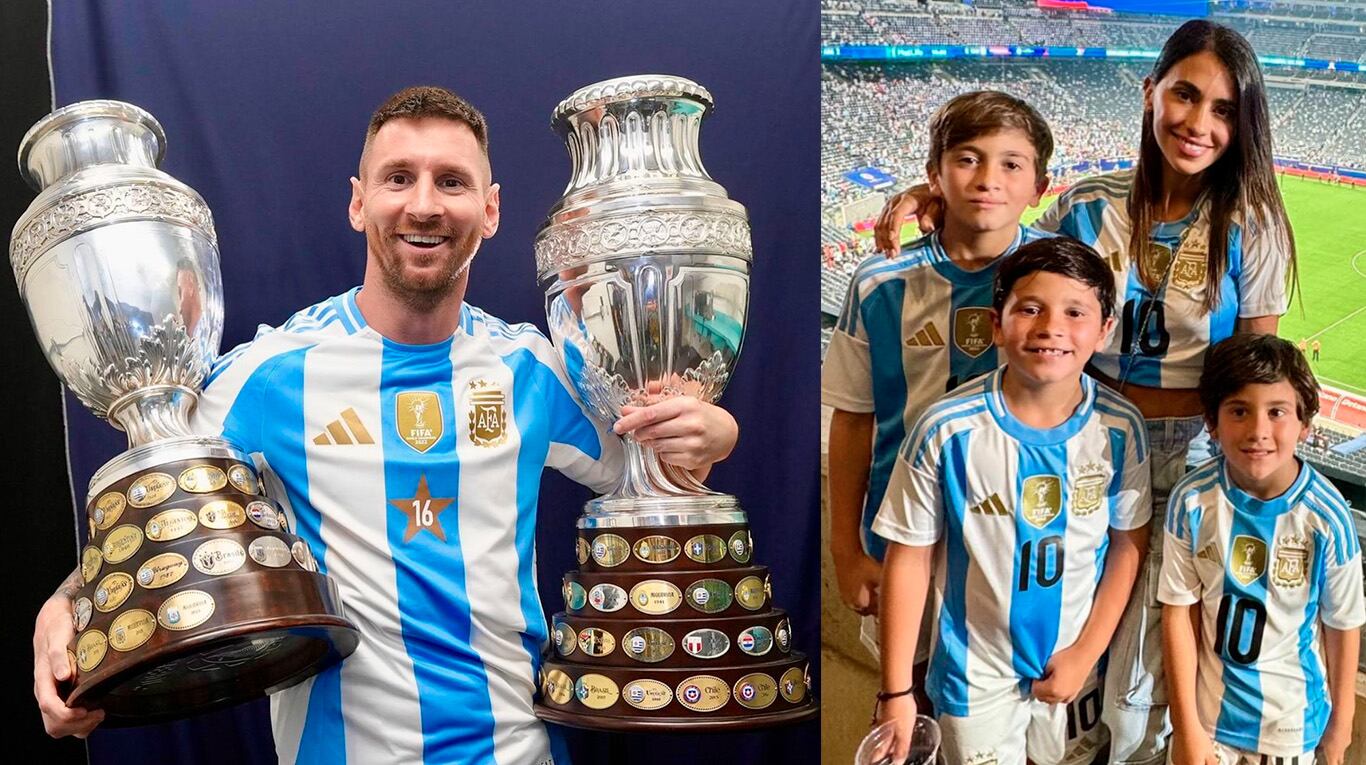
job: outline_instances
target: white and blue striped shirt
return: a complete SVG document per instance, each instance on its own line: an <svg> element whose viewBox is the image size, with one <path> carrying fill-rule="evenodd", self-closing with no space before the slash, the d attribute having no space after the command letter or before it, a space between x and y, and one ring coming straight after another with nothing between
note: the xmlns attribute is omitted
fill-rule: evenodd
<svg viewBox="0 0 1366 765"><path fill-rule="evenodd" d="M1200 721L1215 740L1238 749L1274 756L1294 756L1316 749L1332 710L1321 646L1321 625L1338 630L1354 630L1366 623L1359 543L1349 506L1330 482L1306 463L1287 492L1272 500L1254 499L1231 482L1223 456L1197 467L1173 488L1168 505L1159 601L1178 606L1200 605L1201 638L1197 664L1196 700Z"/></svg>
<svg viewBox="0 0 1366 765"><path fill-rule="evenodd" d="M890 260L877 254L858 266L822 367L822 403L844 411L875 414L875 433L868 489L861 523L864 549L877 560L883 557L885 542L870 531L893 469L897 450L924 409L948 391L999 366L991 325L992 286L1000 257L975 272L964 270L947 257L937 232L909 244L898 257ZM1049 234L1021 226L1007 253Z"/></svg>
<svg viewBox="0 0 1366 765"><path fill-rule="evenodd" d="M294 531L310 544L320 568L339 585L347 615L360 628L361 644L345 662L271 698L276 749L282 763L460 762L513 764L569 761L531 712L537 672L547 630L535 583L533 540L541 473L546 465L602 490L620 475L620 443L585 415L549 341L530 325L509 325L465 304L454 336L432 345L405 345L386 339L364 322L351 291L298 313L279 329L263 328L252 342L226 354L214 368L194 419L198 431L224 435L256 457L271 495L287 507Z"/></svg>
<svg viewBox="0 0 1366 765"><path fill-rule="evenodd" d="M925 616L935 620L934 647L926 686L937 710L956 716L978 715L1019 696L1033 680L1040 679L1053 653L1074 643L1087 621L1104 566L1110 528L1126 530L1144 527L1151 515L1148 450L1141 416L1129 401L1082 375L1083 400L1066 422L1045 431L1022 424L1007 408L1001 388L1004 367L959 388L927 409L905 444L872 531L894 542L911 546L936 545L934 574L935 606Z"/></svg>

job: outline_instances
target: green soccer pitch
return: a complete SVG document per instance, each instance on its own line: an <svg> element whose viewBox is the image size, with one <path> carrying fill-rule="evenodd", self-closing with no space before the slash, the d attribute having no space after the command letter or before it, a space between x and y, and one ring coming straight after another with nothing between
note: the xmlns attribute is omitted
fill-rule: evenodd
<svg viewBox="0 0 1366 765"><path fill-rule="evenodd" d="M1321 343L1321 361L1310 363L1322 383L1366 396L1366 189L1283 175L1278 178L1295 233L1299 268L1299 287L1288 313L1281 319L1279 335L1293 341L1318 339ZM1049 195L1037 208L1029 208L1022 218L1026 223L1034 221L1055 198ZM914 222L903 228L903 242L918 236Z"/></svg>

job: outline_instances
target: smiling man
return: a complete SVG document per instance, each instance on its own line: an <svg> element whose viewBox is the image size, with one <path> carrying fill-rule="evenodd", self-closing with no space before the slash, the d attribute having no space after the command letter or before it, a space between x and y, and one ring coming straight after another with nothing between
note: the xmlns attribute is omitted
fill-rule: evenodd
<svg viewBox="0 0 1366 765"><path fill-rule="evenodd" d="M301 311L278 329L269 328L217 361L195 415L196 429L232 440L257 458L273 496L287 506L292 528L309 542L321 570L332 576L363 639L345 662L272 697L271 713L277 752L281 763L463 762L568 763L563 747L531 713L536 671L547 630L535 584L533 539L541 472L548 466L600 491L609 488L621 471L620 441L587 416L547 339L529 324L509 325L464 302L472 258L499 226L499 186L492 182L484 117L463 99L441 88L419 86L395 94L372 116L349 208L350 224L366 238L366 269L362 286ZM680 397L632 411L614 425L701 476L732 449L738 430L729 413L693 398ZM35 690L49 734L86 735L102 715L65 708L53 682L71 676L65 648L72 635L70 588L65 584L40 611L35 632Z"/></svg>

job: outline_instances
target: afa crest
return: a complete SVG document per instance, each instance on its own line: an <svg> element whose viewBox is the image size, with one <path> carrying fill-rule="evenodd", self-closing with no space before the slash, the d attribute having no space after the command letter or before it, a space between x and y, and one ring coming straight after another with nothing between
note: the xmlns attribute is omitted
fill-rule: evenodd
<svg viewBox="0 0 1366 765"><path fill-rule="evenodd" d="M1236 535L1233 541L1229 564L1229 572L1234 578L1245 586L1255 581L1265 573L1267 565L1267 547L1263 540L1247 535Z"/></svg>
<svg viewBox="0 0 1366 765"><path fill-rule="evenodd" d="M1103 503L1107 481L1106 469L1101 464L1089 463L1079 468L1077 477L1072 481L1070 496L1070 509L1075 516L1088 516L1099 510Z"/></svg>
<svg viewBox="0 0 1366 765"><path fill-rule="evenodd" d="M1022 517L1033 526L1042 529L1061 513L1061 479L1055 475L1036 475L1025 478L1021 489L1020 505Z"/></svg>
<svg viewBox="0 0 1366 765"><path fill-rule="evenodd" d="M1207 277L1208 259L1207 255L1208 245L1208 235L1206 231L1191 230L1175 256L1176 260L1172 268L1171 282L1173 286L1188 291L1195 291L1204 285Z"/></svg>
<svg viewBox="0 0 1366 765"><path fill-rule="evenodd" d="M470 382L470 402L468 412L469 438L474 445L482 447L493 447L504 443L506 439L506 416L505 395L500 386L481 379Z"/></svg>
<svg viewBox="0 0 1366 765"><path fill-rule="evenodd" d="M443 419L439 397L436 393L429 391L406 391L396 394L396 417L395 424L399 437L412 448L421 453L428 451L443 435Z"/></svg>
<svg viewBox="0 0 1366 765"><path fill-rule="evenodd" d="M993 346L993 333L990 310L982 307L964 307L957 310L954 314L952 337L955 346L961 351L971 357L975 358L980 356Z"/></svg>
<svg viewBox="0 0 1366 765"><path fill-rule="evenodd" d="M1308 545L1304 538L1288 535L1279 539L1276 545L1272 574L1273 582L1278 586L1293 588L1306 584L1309 553Z"/></svg>

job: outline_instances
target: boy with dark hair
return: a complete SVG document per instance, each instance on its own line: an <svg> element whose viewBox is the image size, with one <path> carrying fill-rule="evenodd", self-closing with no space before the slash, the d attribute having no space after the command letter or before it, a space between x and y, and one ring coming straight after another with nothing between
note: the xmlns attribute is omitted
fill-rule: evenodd
<svg viewBox="0 0 1366 765"><path fill-rule="evenodd" d="M831 551L844 603L864 615L863 642L876 654L877 585L885 543L869 530L884 493L898 449L908 430L926 406L962 382L988 372L999 364L990 326L991 282L1000 256L1045 235L1019 224L1020 215L1047 189L1046 167L1054 144L1045 120L1025 102L1000 92L984 91L960 95L943 105L931 122L928 173L932 186L943 195L949 210L942 230L920 239L890 263L879 255L866 260L856 272L823 366L822 399L835 409L830 434Z"/></svg>
<svg viewBox="0 0 1366 765"><path fill-rule="evenodd" d="M943 752L948 762L1051 765L1089 763L1103 743L1097 668L1128 600L1145 549L1151 508L1147 444L1140 414L1128 401L1088 377L1082 369L1112 331L1115 282L1105 262L1084 244L1066 237L1028 243L1002 261L996 274L991 315L995 343L1005 357L1006 365L953 391L925 411L899 453L893 478L872 530L890 542L882 580L883 690L879 717L897 721L896 755L905 753L917 706L910 695L911 663L933 563L935 604L927 619L936 626L927 685L943 734Z"/></svg>
<svg viewBox="0 0 1366 765"><path fill-rule="evenodd" d="M1198 388L1209 429L1223 454L1192 471L1174 487L1168 506L1159 599L1164 605L1162 623L1171 714L1174 728L1173 763L1284 763L1291 765L1321 762L1340 765L1351 736L1360 627L1366 623L1359 543L1348 504L1326 478L1294 456L1297 444L1305 438L1318 407L1318 386L1303 355L1288 341L1269 335L1237 334L1211 348Z"/></svg>

